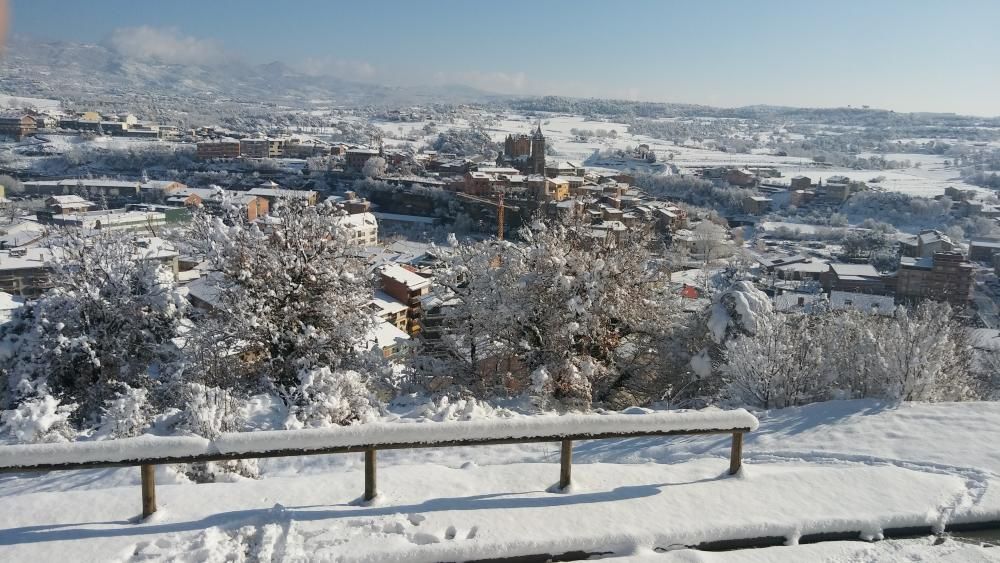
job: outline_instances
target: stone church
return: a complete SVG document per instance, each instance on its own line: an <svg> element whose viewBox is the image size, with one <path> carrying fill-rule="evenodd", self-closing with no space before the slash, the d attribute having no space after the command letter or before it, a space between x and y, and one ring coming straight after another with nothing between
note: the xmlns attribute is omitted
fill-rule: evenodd
<svg viewBox="0 0 1000 563"><path fill-rule="evenodd" d="M497 158L497 166L507 166L515 168L525 175L544 174L545 166L545 140L539 124L533 134L529 135L522 134L516 135L508 135L504 142L504 153Z"/></svg>

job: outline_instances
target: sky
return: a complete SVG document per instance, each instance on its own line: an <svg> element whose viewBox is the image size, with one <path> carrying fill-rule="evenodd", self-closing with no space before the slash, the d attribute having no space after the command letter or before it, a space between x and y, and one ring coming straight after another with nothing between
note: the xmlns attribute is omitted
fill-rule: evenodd
<svg viewBox="0 0 1000 563"><path fill-rule="evenodd" d="M108 44L129 55L178 62L216 63L235 58L251 63L283 62L303 71L380 84L401 85L460 84L498 93L613 98L729 106L764 104L817 107L868 106L904 111L939 111L1000 117L1000 0L838 0L834 3L809 0L632 0L624 1L564 0L446 0L310 1L206 0L140 1L12 0L10 32L38 39Z"/></svg>

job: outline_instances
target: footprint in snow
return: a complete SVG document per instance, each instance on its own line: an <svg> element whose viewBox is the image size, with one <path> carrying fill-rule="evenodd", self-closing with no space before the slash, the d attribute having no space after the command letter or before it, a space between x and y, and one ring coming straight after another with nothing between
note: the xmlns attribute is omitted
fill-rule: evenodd
<svg viewBox="0 0 1000 563"><path fill-rule="evenodd" d="M407 518L413 526L419 526L421 522L427 519L425 515L415 513L407 514Z"/></svg>

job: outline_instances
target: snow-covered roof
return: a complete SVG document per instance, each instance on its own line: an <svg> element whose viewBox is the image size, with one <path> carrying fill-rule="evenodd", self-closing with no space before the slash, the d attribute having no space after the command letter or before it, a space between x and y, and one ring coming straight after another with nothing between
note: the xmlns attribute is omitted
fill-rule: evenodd
<svg viewBox="0 0 1000 563"><path fill-rule="evenodd" d="M371 213L378 219L402 222L427 224L429 225L434 223L436 219L433 217L410 215L399 214L378 212Z"/></svg>
<svg viewBox="0 0 1000 563"><path fill-rule="evenodd" d="M114 180L92 179L66 179L62 180L50 180L28 181L22 182L25 187L68 187L79 186L93 188L109 188L136 189L140 186L140 182Z"/></svg>
<svg viewBox="0 0 1000 563"><path fill-rule="evenodd" d="M846 310L851 309L866 312L876 312L883 315L891 315L895 308L895 303L893 297L841 291L831 291L830 296L830 307L834 310Z"/></svg>
<svg viewBox="0 0 1000 563"><path fill-rule="evenodd" d="M755 255L756 260L763 265L767 267L778 267L787 264L810 261L809 257L801 254L790 255L772 254Z"/></svg>
<svg viewBox="0 0 1000 563"><path fill-rule="evenodd" d="M383 320L379 320L369 334L368 341L374 341L380 349L395 346L404 343L410 339L409 335L392 324Z"/></svg>
<svg viewBox="0 0 1000 563"><path fill-rule="evenodd" d="M227 192L227 196L231 199L232 202L237 203L242 205L246 205L257 199L259 196L243 192Z"/></svg>
<svg viewBox="0 0 1000 563"><path fill-rule="evenodd" d="M814 304L822 302L823 298L823 294L808 294L792 292L785 292L774 297L774 305L776 310L785 312L811 309Z"/></svg>
<svg viewBox="0 0 1000 563"><path fill-rule="evenodd" d="M900 266L905 268L924 269L929 270L933 268L933 258L929 256L916 258L906 257L900 258Z"/></svg>
<svg viewBox="0 0 1000 563"><path fill-rule="evenodd" d="M599 230L624 231L628 229L623 222L615 220L611 220L609 221L603 221L602 223L596 224L591 226L592 229Z"/></svg>
<svg viewBox="0 0 1000 563"><path fill-rule="evenodd" d="M21 297L0 291L0 325L3 325L13 319L16 310L24 305L24 301Z"/></svg>
<svg viewBox="0 0 1000 563"><path fill-rule="evenodd" d="M53 219L68 224L88 228L98 228L98 224L102 226L139 224L145 222L164 222L166 217L162 212L142 211L108 210L93 211L74 213L64 213L52 215Z"/></svg>
<svg viewBox="0 0 1000 563"><path fill-rule="evenodd" d="M5 227L5 233L0 236L0 240L6 248L14 248L26 245L41 238L45 235L46 231L45 227L37 223L32 215L31 219L22 218L21 222Z"/></svg>
<svg viewBox="0 0 1000 563"><path fill-rule="evenodd" d="M290 198L301 198L308 199L317 195L317 192L309 190L296 190L286 189L264 188L254 188L246 192L250 194L263 197Z"/></svg>
<svg viewBox="0 0 1000 563"><path fill-rule="evenodd" d="M365 227L377 227L377 220L375 215L370 212L364 212L334 217L332 220L335 224L351 229L355 229Z"/></svg>
<svg viewBox="0 0 1000 563"><path fill-rule="evenodd" d="M0 291L0 311L9 311L17 309L24 305L24 299L6 292Z"/></svg>
<svg viewBox="0 0 1000 563"><path fill-rule="evenodd" d="M939 231L933 230L921 231L917 236L917 239L923 244L928 244L940 241L951 243L951 239Z"/></svg>
<svg viewBox="0 0 1000 563"><path fill-rule="evenodd" d="M397 264L389 264L382 267L380 273L385 276L406 286L411 290L421 289L430 286L431 282L427 279Z"/></svg>
<svg viewBox="0 0 1000 563"><path fill-rule="evenodd" d="M372 299L371 304L374 305L381 314L395 314L407 310L408 306L402 303L380 290L376 290Z"/></svg>
<svg viewBox="0 0 1000 563"><path fill-rule="evenodd" d="M184 184L175 181L165 180L150 180L145 182L140 185L140 189L145 190L162 190L173 185L177 185L184 188Z"/></svg>
<svg viewBox="0 0 1000 563"><path fill-rule="evenodd" d="M857 264L835 263L830 263L830 269L839 277L851 276L856 277L878 277L880 273L870 264Z"/></svg>
<svg viewBox="0 0 1000 563"><path fill-rule="evenodd" d="M827 262L819 260L805 260L807 261L796 262L788 264L784 264L776 267L777 270L782 271L794 272L813 273L822 273L826 272L830 269L830 265Z"/></svg>
<svg viewBox="0 0 1000 563"><path fill-rule="evenodd" d="M76 205L84 205L93 206L95 204L77 195L56 195L48 197L48 199L61 206Z"/></svg>
<svg viewBox="0 0 1000 563"><path fill-rule="evenodd" d="M172 192L172 197L196 195L203 200L221 199L223 191L218 188L202 188L184 187Z"/></svg>
<svg viewBox="0 0 1000 563"><path fill-rule="evenodd" d="M510 167L499 167L479 166L476 171L486 174L495 174L516 175L520 175L520 171L518 169Z"/></svg>
<svg viewBox="0 0 1000 563"><path fill-rule="evenodd" d="M0 271L13 270L42 268L56 256L61 254L61 249L51 249L44 247L33 246L28 248L13 250L0 250Z"/></svg>
<svg viewBox="0 0 1000 563"><path fill-rule="evenodd" d="M186 286L188 290L188 295L197 299L215 308L220 308L222 304L220 299L221 295L221 289L220 284L222 277L221 273L214 272L204 276L202 276L192 281Z"/></svg>
<svg viewBox="0 0 1000 563"><path fill-rule="evenodd" d="M975 239L970 242L970 247L991 248L995 248L1000 249L1000 241L984 240L979 239Z"/></svg>

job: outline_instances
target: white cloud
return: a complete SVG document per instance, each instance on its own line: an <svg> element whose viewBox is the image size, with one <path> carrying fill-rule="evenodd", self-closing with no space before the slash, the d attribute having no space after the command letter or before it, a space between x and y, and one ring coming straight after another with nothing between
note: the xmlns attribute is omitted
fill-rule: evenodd
<svg viewBox="0 0 1000 563"><path fill-rule="evenodd" d="M366 61L359 61L339 59L330 57L322 58L306 58L295 65L298 70L306 74L314 76L321 76L328 75L351 80L371 80L377 73L375 67Z"/></svg>
<svg viewBox="0 0 1000 563"><path fill-rule="evenodd" d="M173 28L159 28L145 25L140 27L119 28L112 32L108 42L118 53L133 58L144 60L153 60L170 64L213 64L222 62L228 58L220 43L210 39L203 39L185 35Z"/></svg>
<svg viewBox="0 0 1000 563"><path fill-rule="evenodd" d="M528 82L526 74L522 72L511 73L496 71L469 71L465 72L440 72L435 75L435 80L440 83L453 84L461 84L490 92L505 93L519 93L524 91Z"/></svg>

